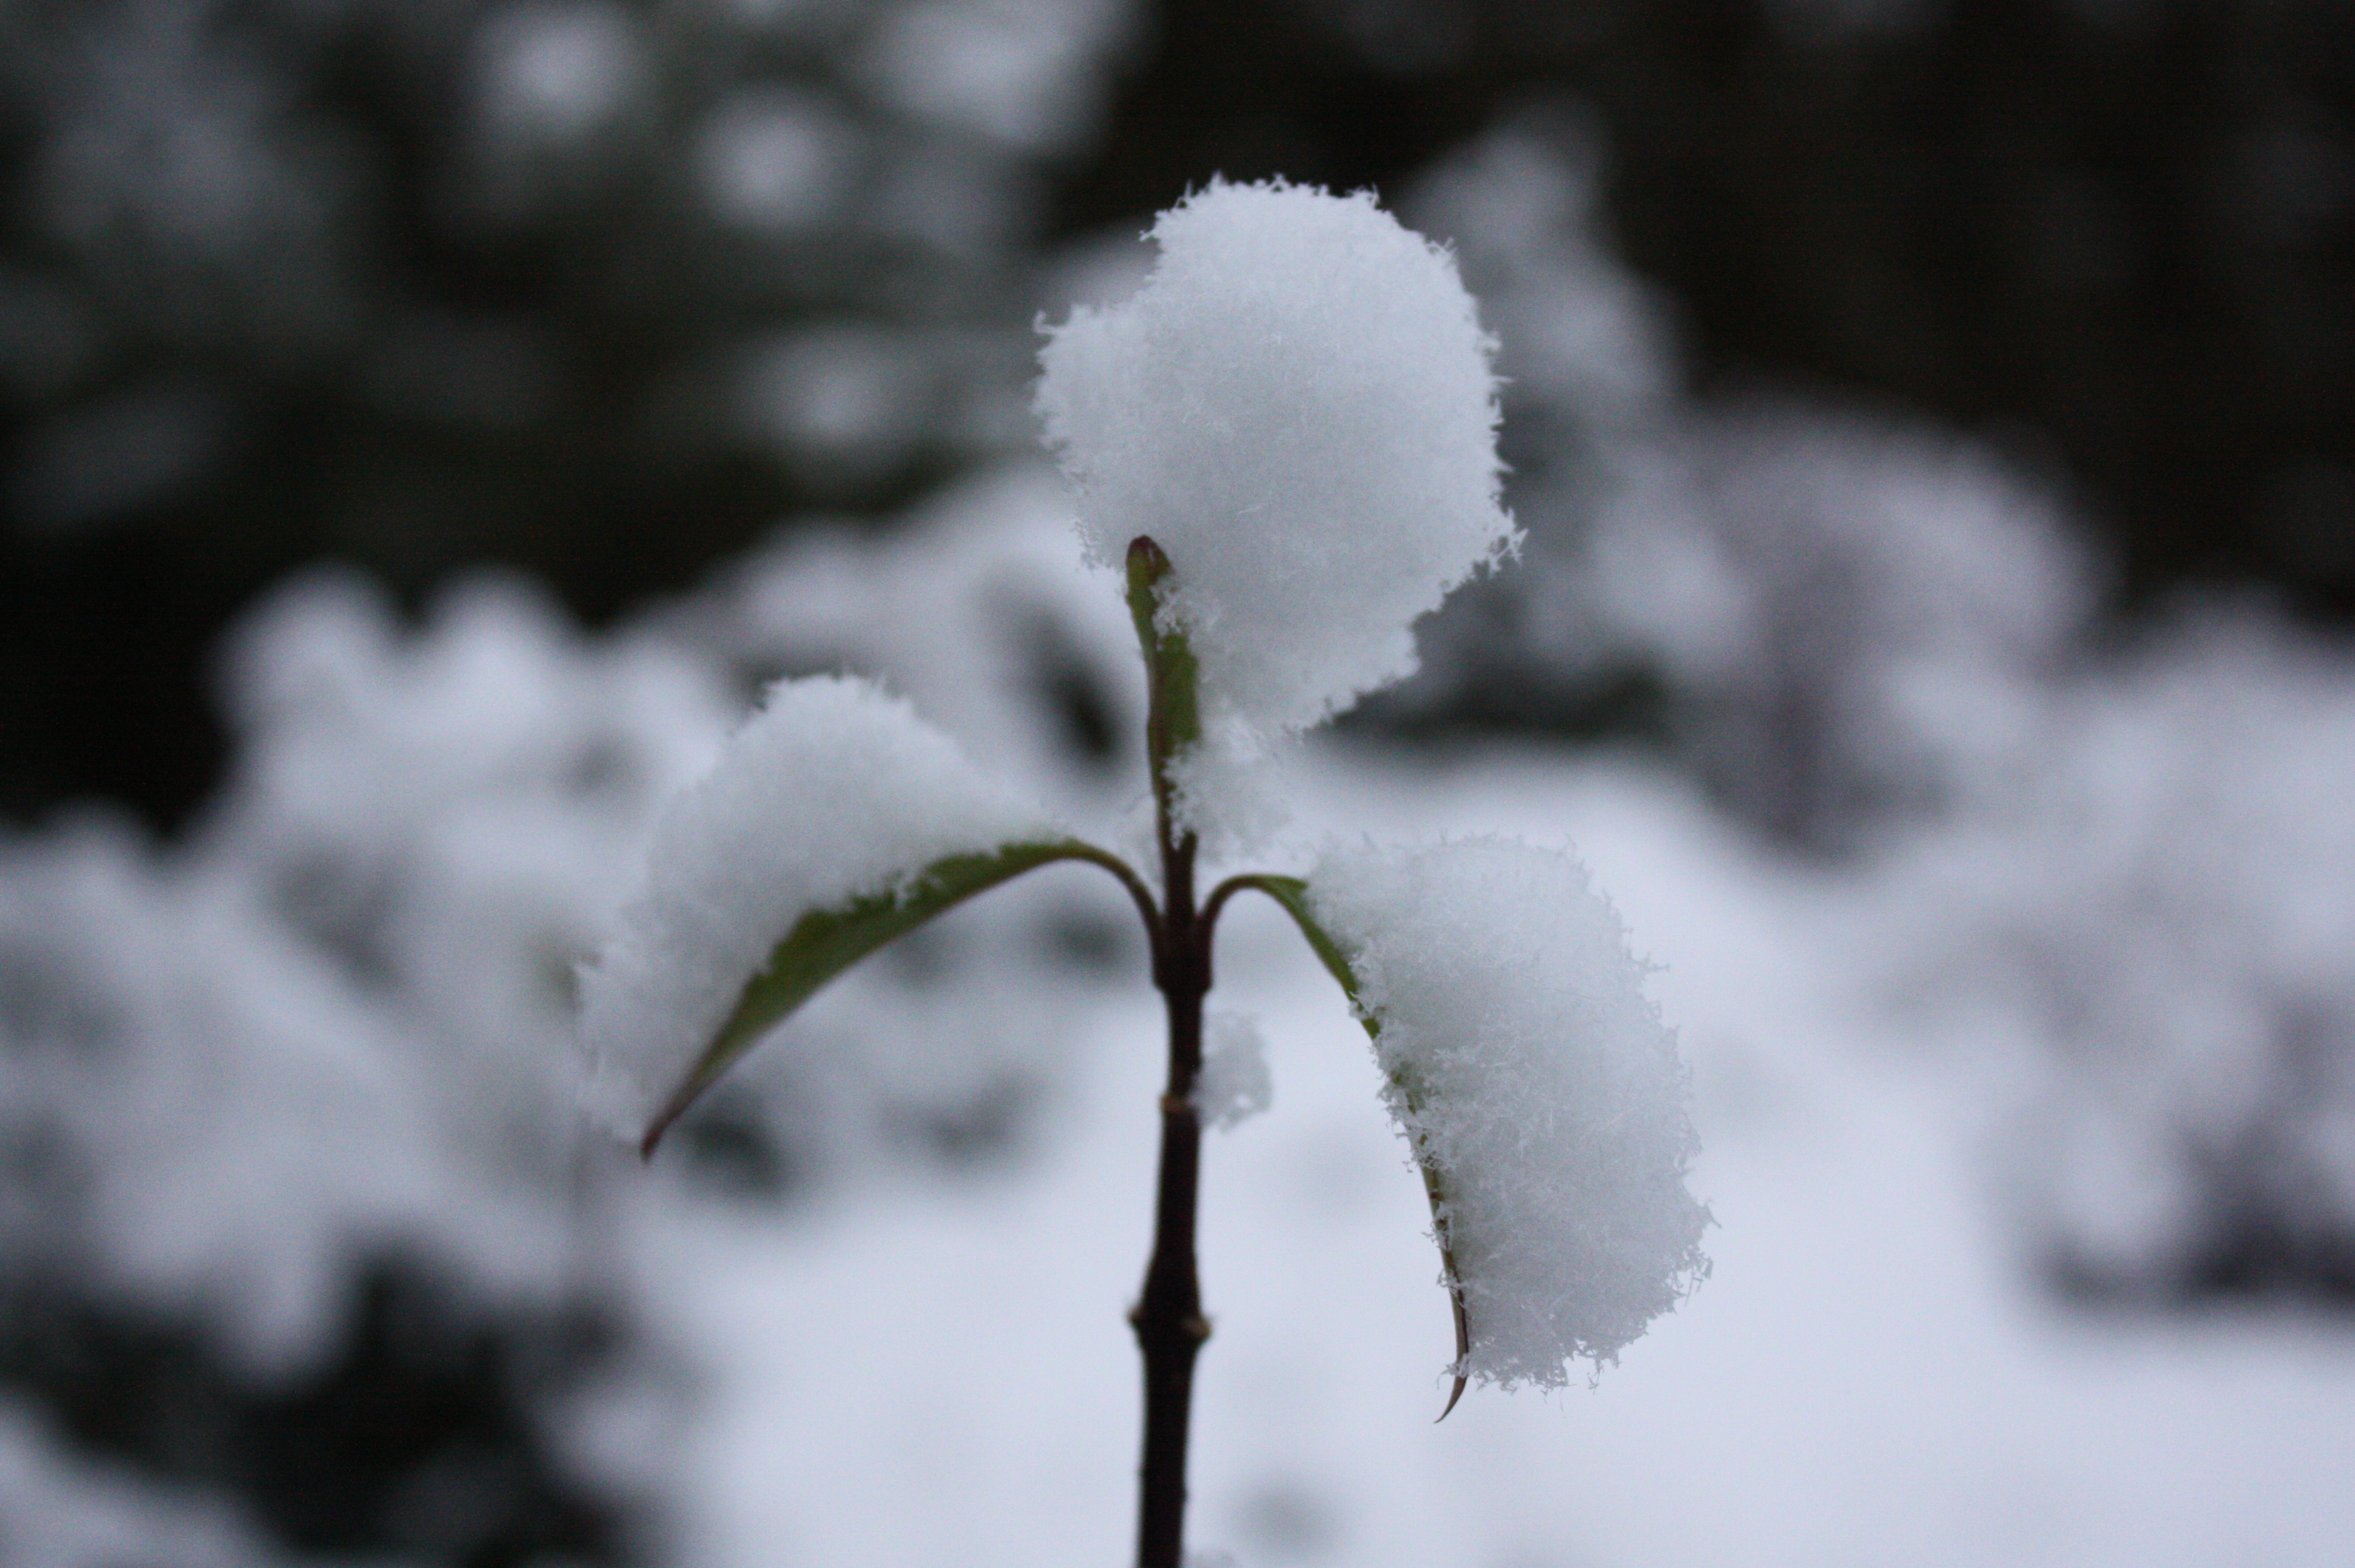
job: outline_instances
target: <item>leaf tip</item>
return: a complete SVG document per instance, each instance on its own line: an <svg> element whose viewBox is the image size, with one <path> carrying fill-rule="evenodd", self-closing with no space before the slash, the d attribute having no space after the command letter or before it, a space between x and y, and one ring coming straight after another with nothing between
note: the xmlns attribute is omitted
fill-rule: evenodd
<svg viewBox="0 0 2355 1568"><path fill-rule="evenodd" d="M1446 1404L1433 1424L1443 1423L1458 1403L1467 1385L1469 1351L1468 1314L1464 1304L1461 1281L1456 1278L1452 1253L1443 1251L1443 1257L1448 1278L1448 1288L1457 1350L1453 1387Z"/></svg>
<svg viewBox="0 0 2355 1568"><path fill-rule="evenodd" d="M643 1162L651 1162L660 1143L699 1092L702 1084L692 1080L655 1115L638 1142L638 1152Z"/></svg>

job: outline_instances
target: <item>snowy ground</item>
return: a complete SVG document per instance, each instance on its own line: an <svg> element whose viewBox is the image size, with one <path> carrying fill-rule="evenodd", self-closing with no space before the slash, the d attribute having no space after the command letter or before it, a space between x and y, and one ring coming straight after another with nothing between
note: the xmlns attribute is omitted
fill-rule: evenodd
<svg viewBox="0 0 2355 1568"><path fill-rule="evenodd" d="M1626 916L1696 1071L1704 1154L1694 1185L1715 1208L1714 1276L1589 1389L1553 1397L1478 1391L1436 1426L1449 1335L1420 1189L1379 1109L1369 1054L1327 979L1269 911L1239 905L1224 937L1219 1002L1257 1014L1272 1047L1275 1106L1207 1147L1203 1269L1217 1328L1198 1378L1192 1540L1244 1563L1463 1564L2319 1564L2341 1562L2355 1519L2355 1340L2341 1325L2276 1312L2161 1319L2073 1315L2035 1293L1991 1192L1987 1145L2006 1107L2006 1041L1906 1040L1875 990L1904 925L1898 904L1870 882L1767 859L1663 774L1529 753L1406 772L1367 759L1304 768L1314 819L1383 833L1505 830L1578 846ZM1122 1316L1145 1252L1159 1018L1141 978L1132 999L1093 1016L1037 1159L939 1193L868 1189L796 1211L705 1212L652 1233L639 1265L648 1309L695 1362L699 1387L679 1467L681 1544L687 1563L1106 1564L1128 1552L1138 1374Z"/></svg>
<svg viewBox="0 0 2355 1568"><path fill-rule="evenodd" d="M206 828L178 847L84 823L0 842L0 955L27 983L2 995L8 1126L66 1129L98 1182L52 1194L29 1176L6 1194L12 1263L50 1258L92 1296L202 1308L261 1380L303 1375L340 1318L354 1247L381 1241L430 1249L488 1300L529 1303L620 1282L650 1375L585 1391L549 1422L563 1449L649 1490L665 1522L651 1558L700 1567L1119 1563L1129 1555L1139 1370L1124 1317L1146 1251L1161 1019L1135 943L1057 957L1057 923L1127 915L1120 892L1091 867L1040 870L840 980L730 1075L740 1115L779 1133L802 1176L779 1200L719 1190L676 1143L649 1173L584 1127L570 1099L566 966L627 891L654 810L718 743L744 668L872 668L1088 826L1136 816L1135 769L1059 754L1041 668L1098 667L1116 719L1136 707L1117 598L1078 571L1062 517L1023 480L971 494L883 544L805 539L645 627L588 638L512 584L476 585L412 628L336 580L296 587L257 614L242 643L240 767ZM1502 832L1577 848L1624 913L1695 1073L1713 1275L1597 1381L1553 1397L1477 1390L1436 1426L1451 1338L1422 1190L1381 1112L1365 1037L1282 916L1248 896L1231 909L1212 1006L1255 1015L1270 1047L1275 1103L1206 1147L1203 1281L1217 1329L1198 1373L1192 1539L1244 1564L2338 1564L2355 1529L2355 1332L2288 1307L2096 1313L2041 1292L2039 1249L2083 1238L2158 1279L2218 1221L2196 1182L2203 1149L2247 1147L2322 1234L2355 1204L2355 1082L2296 1076L2306 1041L2334 1042L2355 951L2343 889L2355 864L2355 664L2270 622L2243 616L2025 692L2019 751L1993 750L1959 806L1839 865L1785 859L1665 767L1565 748L1397 752L1327 741L1281 778L1299 841ZM307 1563L214 1497L69 1445L29 1398L0 1413L1 1563ZM1009 1083L1044 1108L994 1156L960 1171L905 1142L906 1126L986 1104Z"/></svg>

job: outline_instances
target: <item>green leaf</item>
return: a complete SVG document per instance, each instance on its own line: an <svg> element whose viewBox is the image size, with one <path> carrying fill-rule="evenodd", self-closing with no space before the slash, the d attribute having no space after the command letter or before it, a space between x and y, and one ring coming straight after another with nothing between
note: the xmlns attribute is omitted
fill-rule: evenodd
<svg viewBox="0 0 2355 1568"><path fill-rule="evenodd" d="M1169 764L1200 739L1198 660L1182 631L1163 622L1161 613L1174 582L1174 570L1167 555L1149 537L1140 536L1131 543L1126 560L1127 598L1147 669L1148 684L1147 744L1151 780L1161 821L1167 823L1171 789Z"/></svg>
<svg viewBox="0 0 2355 1568"><path fill-rule="evenodd" d="M1074 838L1008 845L992 850L947 857L925 867L891 890L855 899L840 908L814 910L803 914L774 947L766 965L748 982L733 1011L664 1104L644 1136L640 1151L649 1157L664 1134L706 1089L773 1027L786 1019L828 981L875 951L955 905L1032 869L1059 860L1080 859L1104 865L1127 885L1151 924L1155 912L1139 880L1120 858Z"/></svg>
<svg viewBox="0 0 2355 1568"><path fill-rule="evenodd" d="M1359 983L1347 949L1317 923L1310 908L1308 885L1303 879L1271 875L1247 875L1232 879L1228 889L1250 888L1266 894L1289 913L1313 951L1343 988L1369 1037L1379 1039L1380 1024L1361 1000ZM1469 1352L1468 1318L1462 1283L1449 1240L1443 1175L1419 1147L1414 1151L1433 1214L1453 1316L1459 1369ZM1393 1074L1392 1080L1411 1113L1420 1112L1420 1098L1412 1083ZM1467 1377L1459 1370L1441 1420L1450 1413L1465 1391ZM1213 894L1214 902L1227 890Z"/></svg>

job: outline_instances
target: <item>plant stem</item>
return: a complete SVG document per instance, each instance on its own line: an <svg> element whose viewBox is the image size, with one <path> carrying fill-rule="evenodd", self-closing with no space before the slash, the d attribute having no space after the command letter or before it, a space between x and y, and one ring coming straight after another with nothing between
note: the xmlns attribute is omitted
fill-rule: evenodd
<svg viewBox="0 0 2355 1568"><path fill-rule="evenodd" d="M1194 840L1189 834L1175 841L1164 836L1165 894L1160 949L1156 957L1156 979L1166 998L1169 1026L1169 1072L1161 1102L1162 1127L1154 1245L1138 1304L1130 1316L1145 1360L1145 1425L1140 1476L1138 1568L1179 1568L1182 1554L1191 1383L1195 1358L1210 1331L1201 1309L1195 1243L1201 1128L1192 1094L1200 1065L1203 1000L1209 987L1207 929L1199 924L1192 893Z"/></svg>
<svg viewBox="0 0 2355 1568"><path fill-rule="evenodd" d="M1193 1095L1200 1066L1204 997L1210 987L1209 922L1197 907L1194 884L1198 841L1178 820L1173 764L1200 737L1196 661L1180 631L1162 622L1163 597L1172 574L1168 559L1149 538L1133 540L1127 560L1130 603L1148 675L1147 752L1163 877L1163 902L1154 937L1154 979L1166 999L1169 1030L1168 1072L1160 1104L1162 1125L1154 1245L1139 1299L1131 1316L1145 1363L1145 1426L1140 1473L1138 1568L1180 1568L1183 1547L1187 1456L1193 1362L1210 1328L1201 1310L1195 1243L1201 1125Z"/></svg>

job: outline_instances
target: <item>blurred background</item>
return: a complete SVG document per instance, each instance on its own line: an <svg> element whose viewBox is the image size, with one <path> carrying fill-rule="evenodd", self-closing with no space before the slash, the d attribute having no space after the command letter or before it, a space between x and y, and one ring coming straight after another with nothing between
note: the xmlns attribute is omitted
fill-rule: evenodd
<svg viewBox="0 0 2355 1568"><path fill-rule="evenodd" d="M1118 890L1060 871L958 914L829 993L641 1172L579 1125L565 1065L572 968L628 891L653 816L776 675L869 669L1079 821L1134 825L1141 696L1117 597L1082 567L1028 407L1039 321L1135 286L1153 212L1218 174L1363 187L1455 251L1501 347L1508 492L1528 547L1423 624L1424 668L1290 762L1295 848L1325 831L1514 831L1579 844L1623 906L1694 1061L1719 1275L1589 1394L1474 1401L1433 1435L1420 1401L1445 1343L1414 1208L1348 1020L1274 929L1238 914L1227 971L1272 1041L1275 1108L1215 1146L1198 1533L1247 1563L2341 1563L2355 1504L2355 16L2344 0L6 0L0 31L0 1564L1109 1562L1124 1552L1134 1372L1118 1315L1145 1253L1154 1014Z"/></svg>

